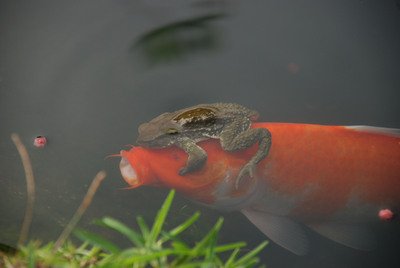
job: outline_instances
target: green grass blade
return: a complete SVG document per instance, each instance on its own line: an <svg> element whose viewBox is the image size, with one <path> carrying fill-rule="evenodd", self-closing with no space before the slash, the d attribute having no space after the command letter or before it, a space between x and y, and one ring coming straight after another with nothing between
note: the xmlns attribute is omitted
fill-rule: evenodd
<svg viewBox="0 0 400 268"><path fill-rule="evenodd" d="M174 197L175 191L176 190L171 190L168 195L164 202L155 219L147 241L148 245L153 244L157 239L161 231L166 218L171 205Z"/></svg>
<svg viewBox="0 0 400 268"><path fill-rule="evenodd" d="M35 268L36 266L36 260L35 251L36 251L35 247L33 243L30 243L28 246L28 267L31 268Z"/></svg>
<svg viewBox="0 0 400 268"><path fill-rule="evenodd" d="M176 237L181 233L191 226L199 217L200 216L200 212L197 212L184 222L178 226L174 228L168 232L161 232L163 237L162 238L159 242L163 243L170 240L175 240Z"/></svg>
<svg viewBox="0 0 400 268"><path fill-rule="evenodd" d="M252 259L255 258L258 253L259 253L267 246L268 242L269 241L266 241L262 243L254 249L246 254L236 261L235 265L237 266L242 265L248 265L249 262L252 262Z"/></svg>
<svg viewBox="0 0 400 268"><path fill-rule="evenodd" d="M97 246L105 250L115 254L119 252L120 252L120 250L118 246L104 238L96 234L86 231L78 229L77 228L74 232L74 233L78 238L85 242L89 242L91 244L95 246Z"/></svg>
<svg viewBox="0 0 400 268"><path fill-rule="evenodd" d="M216 255L215 248L217 240L217 236L219 229L214 232L215 235L210 236L210 238L208 244L206 248L206 252L205 261L213 261Z"/></svg>
<svg viewBox="0 0 400 268"><path fill-rule="evenodd" d="M142 235L145 241L147 241L150 233L149 228L145 222L146 221L142 218L144 217L138 216L137 218L137 222L142 233Z"/></svg>
<svg viewBox="0 0 400 268"><path fill-rule="evenodd" d="M82 252L86 250L89 244L89 243L84 241L76 250L78 252Z"/></svg>
<svg viewBox="0 0 400 268"><path fill-rule="evenodd" d="M178 253L174 259L171 263L171 267L180 267L178 266L182 263L185 263L186 260L192 257L192 248L183 242L178 240L177 238L172 238L174 239L171 243L171 247Z"/></svg>
<svg viewBox="0 0 400 268"><path fill-rule="evenodd" d="M242 248L246 246L246 243L244 242L235 242L237 243L232 243L224 245L216 246L215 248L215 252L218 253L219 253L236 249L238 248L238 249Z"/></svg>
<svg viewBox="0 0 400 268"><path fill-rule="evenodd" d="M212 268L221 267L218 263L210 261L192 261L188 263L181 264L178 266L176 267L183 268Z"/></svg>
<svg viewBox="0 0 400 268"><path fill-rule="evenodd" d="M125 236L135 245L139 247L143 246L143 240L141 236L135 231L127 226L121 222L115 219L109 217L105 217L100 220L96 222L99 223L99 224L105 226L114 230L120 233Z"/></svg>
<svg viewBox="0 0 400 268"><path fill-rule="evenodd" d="M169 235L174 236L176 236L187 229L189 227L200 217L200 212L195 212L191 217L181 224L173 229L169 231Z"/></svg>
<svg viewBox="0 0 400 268"><path fill-rule="evenodd" d="M238 248L234 249L227 261L226 261L224 266L225 268L234 267L233 265L237 255L239 253L240 249L241 248Z"/></svg>
<svg viewBox="0 0 400 268"><path fill-rule="evenodd" d="M208 263L212 260L216 262L218 258L215 258L215 252L214 241L216 241L217 235L223 223L223 218L219 218L217 222L204 238L191 249L185 252L185 255L180 255L175 259L174 264L180 267L180 265L190 263L193 259L197 259L201 257L205 257L204 263Z"/></svg>
<svg viewBox="0 0 400 268"><path fill-rule="evenodd" d="M179 241L173 241L171 244L172 248L173 248L178 251L183 252L189 253L190 252L190 248L184 243Z"/></svg>
<svg viewBox="0 0 400 268"><path fill-rule="evenodd" d="M260 262L260 259L257 257L255 257L245 265L247 266L245 267L249 268L256 267L254 266ZM260 266L259 268L261 268Z"/></svg>
<svg viewBox="0 0 400 268"><path fill-rule="evenodd" d="M217 222L209 232L193 249L193 250L195 254L196 255L203 251L209 244L211 240L217 236L217 234L221 228L223 223L223 218L219 218Z"/></svg>
<svg viewBox="0 0 400 268"><path fill-rule="evenodd" d="M138 255L127 257L123 260L124 265L128 265L140 262L144 262L155 261L161 258L166 257L172 254L175 254L175 251L172 249L165 249L163 250L151 252L150 251L145 253L145 254Z"/></svg>

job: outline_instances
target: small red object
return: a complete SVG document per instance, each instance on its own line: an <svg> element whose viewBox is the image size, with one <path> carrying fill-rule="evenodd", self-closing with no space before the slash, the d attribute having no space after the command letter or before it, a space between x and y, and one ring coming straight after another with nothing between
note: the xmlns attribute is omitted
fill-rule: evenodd
<svg viewBox="0 0 400 268"><path fill-rule="evenodd" d="M300 68L301 67L297 64L293 62L290 62L289 64L288 62L287 69L289 72L289 73L293 74L297 74L299 72Z"/></svg>
<svg viewBox="0 0 400 268"><path fill-rule="evenodd" d="M42 136L37 136L34 140L34 146L40 148L44 147L46 145L47 141L46 137Z"/></svg>
<svg viewBox="0 0 400 268"><path fill-rule="evenodd" d="M383 220L389 220L393 219L394 215L394 213L389 209L381 209L378 214L380 219Z"/></svg>

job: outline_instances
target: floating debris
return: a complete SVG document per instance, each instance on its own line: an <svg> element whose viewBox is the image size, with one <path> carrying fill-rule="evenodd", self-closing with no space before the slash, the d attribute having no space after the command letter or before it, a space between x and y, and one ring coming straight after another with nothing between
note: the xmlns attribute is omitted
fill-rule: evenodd
<svg viewBox="0 0 400 268"><path fill-rule="evenodd" d="M47 144L47 140L46 137L42 136L38 136L34 139L34 143L33 144L35 147L42 148Z"/></svg>
<svg viewBox="0 0 400 268"><path fill-rule="evenodd" d="M380 219L383 220L387 220L385 221L392 220L394 216L394 213L389 209L381 209L378 214Z"/></svg>

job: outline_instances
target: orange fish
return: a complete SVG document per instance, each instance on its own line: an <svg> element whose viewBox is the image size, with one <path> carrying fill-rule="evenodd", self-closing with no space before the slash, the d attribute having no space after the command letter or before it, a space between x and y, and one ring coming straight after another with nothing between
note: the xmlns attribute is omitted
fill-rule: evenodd
<svg viewBox="0 0 400 268"><path fill-rule="evenodd" d="M373 248L373 239L370 232L364 228L366 223L384 219L392 219L400 210L400 130L384 128L360 126L328 126L304 124L274 123L253 123L252 128L267 128L272 136L272 143L269 155L257 165L254 177L243 180L239 186L235 186L236 178L241 168L254 154L257 149L257 145L245 150L234 152L227 152L222 149L218 140L210 139L198 143L209 155L205 166L200 170L181 176L178 171L186 164L187 156L184 151L176 147L157 149L134 147L128 151L121 151L120 171L125 180L133 189L142 185L160 186L174 189L197 201L221 210L239 210L270 239L285 248L299 255L307 254L309 243L304 227L308 226L322 235L342 244L358 249L367 250Z"/></svg>

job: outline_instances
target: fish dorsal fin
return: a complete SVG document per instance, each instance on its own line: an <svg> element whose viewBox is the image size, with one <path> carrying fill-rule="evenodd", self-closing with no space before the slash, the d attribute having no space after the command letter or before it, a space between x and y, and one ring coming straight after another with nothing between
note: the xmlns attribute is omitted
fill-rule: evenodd
<svg viewBox="0 0 400 268"><path fill-rule="evenodd" d="M362 132L366 132L370 133L379 134L383 135L396 137L400 138L400 129L392 128L378 127L368 126L359 125L355 126L346 126L346 128Z"/></svg>
<svg viewBox="0 0 400 268"><path fill-rule="evenodd" d="M328 222L330 223L314 224L308 226L318 233L336 242L355 249L368 251L374 249L376 240L374 236L371 231L364 227L334 222Z"/></svg>
<svg viewBox="0 0 400 268"><path fill-rule="evenodd" d="M242 213L262 232L269 238L277 244L290 251L298 255L304 255L308 253L309 247L309 242L307 238L303 227L286 217L273 215L268 213L256 210L250 209L242 209Z"/></svg>

